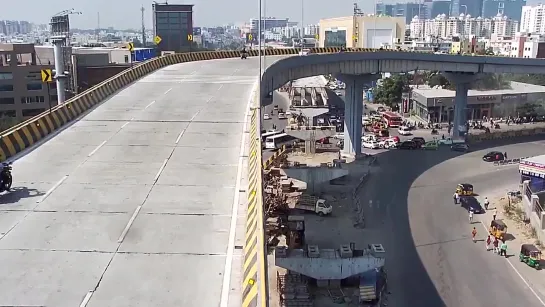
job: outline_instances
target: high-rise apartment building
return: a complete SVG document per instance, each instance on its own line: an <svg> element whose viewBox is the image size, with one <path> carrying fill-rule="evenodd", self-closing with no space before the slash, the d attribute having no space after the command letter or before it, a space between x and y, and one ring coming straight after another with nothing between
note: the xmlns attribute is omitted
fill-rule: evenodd
<svg viewBox="0 0 545 307"><path fill-rule="evenodd" d="M468 37L489 38L493 35L505 37L513 37L518 30L518 22L514 20L510 19L505 16L497 16L493 18L469 17L447 17L443 14L435 18L423 20L415 18L410 23L411 37L415 39L424 39L428 37L434 37L446 39L450 39L453 37Z"/></svg>
<svg viewBox="0 0 545 307"><path fill-rule="evenodd" d="M262 18L261 23L261 29L262 31L267 30L269 30L273 28L282 28L287 27L294 24L290 23L288 18L264 17L266 18ZM259 19L257 18L252 18L249 23L251 32L253 33L257 33L259 24Z"/></svg>
<svg viewBox="0 0 545 307"><path fill-rule="evenodd" d="M375 8L376 14L380 16L401 17L405 18L406 24L410 23L413 17L417 16L422 19L426 18L427 14L427 6L423 3L414 3L410 2L408 3L401 3L391 4L377 3Z"/></svg>
<svg viewBox="0 0 545 307"><path fill-rule="evenodd" d="M152 3L153 19L154 33L162 39L158 47L160 51L167 51L184 52L189 51L192 45L193 23L193 5L164 4Z"/></svg>
<svg viewBox="0 0 545 307"><path fill-rule="evenodd" d="M535 34L545 34L545 5L541 4L536 6L524 6L522 9L520 28L520 31L523 32Z"/></svg>
<svg viewBox="0 0 545 307"><path fill-rule="evenodd" d="M450 16L451 8L451 0L433 0L431 5L431 9L430 18L435 18L435 17L444 15L444 16L448 17Z"/></svg>
<svg viewBox="0 0 545 307"><path fill-rule="evenodd" d="M504 15L510 18L519 22L521 21L522 7L526 5L526 0L483 0L482 11L481 17L486 18L492 18L498 15Z"/></svg>

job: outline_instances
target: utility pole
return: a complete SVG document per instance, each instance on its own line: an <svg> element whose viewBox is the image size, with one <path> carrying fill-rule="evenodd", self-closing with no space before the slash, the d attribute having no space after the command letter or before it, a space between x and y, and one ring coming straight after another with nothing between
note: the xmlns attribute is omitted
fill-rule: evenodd
<svg viewBox="0 0 545 307"><path fill-rule="evenodd" d="M143 5L142 6L140 10L141 10L141 27L142 43L145 48L147 42L146 41L146 35L145 30L146 32L145 25L145 9Z"/></svg>
<svg viewBox="0 0 545 307"><path fill-rule="evenodd" d="M97 22L96 35L96 39L98 43L100 40L100 12L97 12Z"/></svg>
<svg viewBox="0 0 545 307"><path fill-rule="evenodd" d="M76 14L82 14L81 12L77 12L73 9L69 9L58 13L52 17L50 22L51 28L51 41L54 46L55 72L55 77L57 88L58 105L63 105L66 99L67 84L70 72L65 71L65 63L67 60L64 52L66 48L70 47L71 36L70 31L69 15ZM70 62L66 63L70 67Z"/></svg>

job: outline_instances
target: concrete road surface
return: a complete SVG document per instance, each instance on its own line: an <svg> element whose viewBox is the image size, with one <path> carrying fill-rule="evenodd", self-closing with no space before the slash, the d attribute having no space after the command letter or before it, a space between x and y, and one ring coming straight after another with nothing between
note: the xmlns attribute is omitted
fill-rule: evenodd
<svg viewBox="0 0 545 307"><path fill-rule="evenodd" d="M170 66L141 79L118 94L38 148L21 156L13 165L13 192L0 197L0 306L38 306L75 307L86 301L88 307L218 306L223 302L240 307L240 279L242 250L234 247L244 242L244 194L238 195L240 176L247 171L240 164L243 129L247 104L258 70L257 59L194 62Z"/></svg>
<svg viewBox="0 0 545 307"><path fill-rule="evenodd" d="M488 143L490 148L474 148L475 152L464 154L451 152L447 147L436 151L406 151L396 150L377 154L381 169L372 175L360 197L366 204L372 199L372 206L366 206L367 226L365 231L370 243L379 242L385 245L387 252L387 267L391 293L389 300L389 306L447 306L451 307L480 306L543 306L533 293L504 259L486 252L483 242L473 243L469 237L473 226L477 227L479 239L484 239L486 232L479 223L470 226L467 211L458 205L454 205L452 198L456 184L464 182L473 184L477 193L484 197L487 190L512 187L520 180L516 166L499 168L481 161L482 155L491 150L508 151L512 157L543 154L545 142L535 139L527 138L526 144ZM511 252L516 252L516 247L511 247Z"/></svg>

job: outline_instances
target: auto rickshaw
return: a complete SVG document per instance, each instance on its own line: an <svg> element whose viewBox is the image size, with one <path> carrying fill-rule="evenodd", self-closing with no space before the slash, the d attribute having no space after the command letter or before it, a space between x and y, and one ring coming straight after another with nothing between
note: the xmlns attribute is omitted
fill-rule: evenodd
<svg viewBox="0 0 545 307"><path fill-rule="evenodd" d="M473 192L473 185L465 183L466 184L458 184L457 188L456 189L456 193L461 196L470 196L474 195Z"/></svg>
<svg viewBox="0 0 545 307"><path fill-rule="evenodd" d="M536 269L540 269L541 253L541 252L535 245L531 244L523 244L522 243L520 252L519 259L521 262L525 262L527 265Z"/></svg>
<svg viewBox="0 0 545 307"><path fill-rule="evenodd" d="M503 241L505 240L505 235L507 232L507 227L503 221L501 220L493 220L491 223L489 231L491 235Z"/></svg>

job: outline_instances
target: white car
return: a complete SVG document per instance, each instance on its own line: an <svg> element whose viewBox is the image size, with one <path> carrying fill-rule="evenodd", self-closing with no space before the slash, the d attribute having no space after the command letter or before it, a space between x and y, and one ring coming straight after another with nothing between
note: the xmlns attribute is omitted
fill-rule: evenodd
<svg viewBox="0 0 545 307"><path fill-rule="evenodd" d="M362 136L362 141L364 142L368 142L373 141L378 142L378 140L376 136L377 135L371 134L367 134Z"/></svg>
<svg viewBox="0 0 545 307"><path fill-rule="evenodd" d="M263 120L270 120L271 118L269 114L264 114L263 116Z"/></svg>
<svg viewBox="0 0 545 307"><path fill-rule="evenodd" d="M292 114L291 111L287 110L285 113L286 116L290 116Z"/></svg>
<svg viewBox="0 0 545 307"><path fill-rule="evenodd" d="M285 113L278 113L278 119L287 119L287 117Z"/></svg>
<svg viewBox="0 0 545 307"><path fill-rule="evenodd" d="M334 135L333 138L336 139L344 139L344 133L338 133Z"/></svg>
<svg viewBox="0 0 545 307"><path fill-rule="evenodd" d="M300 56L305 56L309 54L310 53L310 49L302 49L299 53Z"/></svg>
<svg viewBox="0 0 545 307"><path fill-rule="evenodd" d="M375 149L379 149L380 147L379 142L371 140L367 140L369 141L364 141L362 144L364 148Z"/></svg>
<svg viewBox="0 0 545 307"><path fill-rule="evenodd" d="M411 130L408 127L404 126L403 126L398 128L398 133L403 136L407 136L412 135L412 134Z"/></svg>
<svg viewBox="0 0 545 307"><path fill-rule="evenodd" d="M382 148L387 149L392 148L396 148L398 144L395 140L391 139L387 139L380 142L379 143L379 147Z"/></svg>

